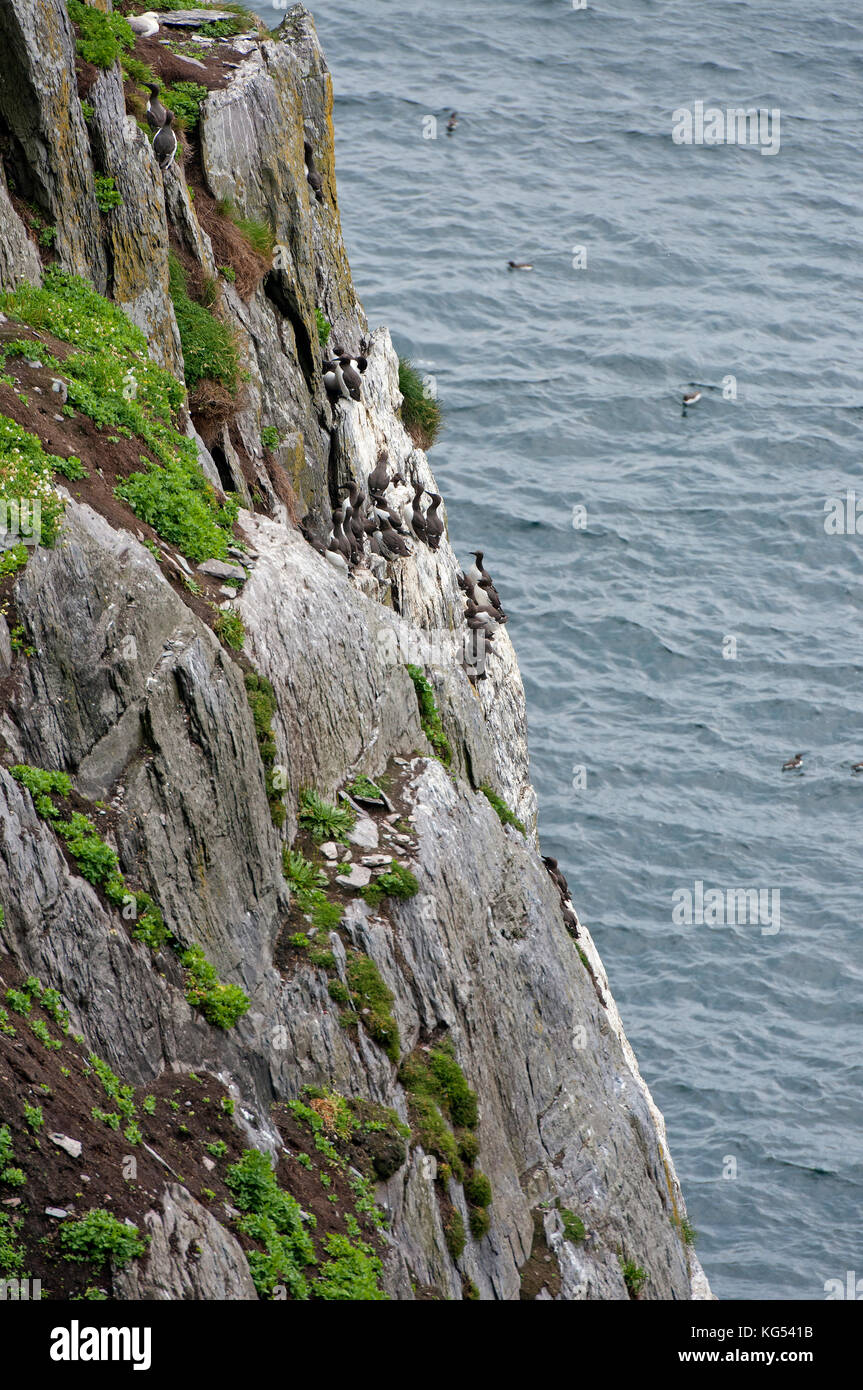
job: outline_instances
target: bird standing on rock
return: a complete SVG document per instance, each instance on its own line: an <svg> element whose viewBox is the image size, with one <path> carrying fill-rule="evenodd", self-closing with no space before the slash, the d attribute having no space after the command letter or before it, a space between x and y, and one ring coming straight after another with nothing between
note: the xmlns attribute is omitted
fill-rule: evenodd
<svg viewBox="0 0 863 1390"><path fill-rule="evenodd" d="M174 117L170 111L166 111L166 122L153 138L153 149L160 167L164 171L168 169L173 162L177 151L178 144L176 136L172 128Z"/></svg>
<svg viewBox="0 0 863 1390"><path fill-rule="evenodd" d="M159 99L159 87L155 84L147 84L150 94L146 107L146 120L152 129L158 131L165 125L168 114L167 109Z"/></svg>
<svg viewBox="0 0 863 1390"><path fill-rule="evenodd" d="M428 544L432 550L437 550L444 532L444 524L437 511L443 500L440 494L428 492L428 496L433 500L426 513L425 518L426 537Z"/></svg>
<svg viewBox="0 0 863 1390"><path fill-rule="evenodd" d="M386 450L382 450L378 456L375 468L369 476L368 481L369 493L376 496L382 496L389 485L388 455Z"/></svg>
<svg viewBox="0 0 863 1390"><path fill-rule="evenodd" d="M159 18L156 12L149 11L135 16L128 16L127 21L132 30L140 37L151 37L159 32Z"/></svg>

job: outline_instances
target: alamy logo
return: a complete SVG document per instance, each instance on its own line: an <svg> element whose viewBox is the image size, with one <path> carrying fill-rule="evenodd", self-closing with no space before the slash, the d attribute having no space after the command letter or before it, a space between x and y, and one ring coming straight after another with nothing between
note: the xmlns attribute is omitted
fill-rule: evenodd
<svg viewBox="0 0 863 1390"><path fill-rule="evenodd" d="M863 1279L857 1279L855 1271L846 1271L845 1280L838 1278L827 1279L824 1283L824 1289L827 1301L845 1300L858 1301L863 1301Z"/></svg>
<svg viewBox="0 0 863 1390"><path fill-rule="evenodd" d="M714 926L747 925L760 926L762 935L774 935L780 930L780 889L757 888L705 888L702 880L695 880L692 890L678 887L672 895L672 922L676 925L701 925Z"/></svg>
<svg viewBox="0 0 863 1390"><path fill-rule="evenodd" d="M69 1327L55 1327L51 1332L50 1358L55 1361L132 1361L134 1370L149 1370L151 1363L151 1328L106 1327L80 1326L79 1320L72 1320Z"/></svg>
<svg viewBox="0 0 863 1390"><path fill-rule="evenodd" d="M672 114L672 140L676 144L713 146L723 144L758 146L763 156L775 155L780 150L780 108L706 108L703 101L697 100L692 107L677 108Z"/></svg>
<svg viewBox="0 0 863 1390"><path fill-rule="evenodd" d="M35 546L39 544L41 532L41 503L39 499L14 499L0 498L0 543L12 541L21 544Z"/></svg>

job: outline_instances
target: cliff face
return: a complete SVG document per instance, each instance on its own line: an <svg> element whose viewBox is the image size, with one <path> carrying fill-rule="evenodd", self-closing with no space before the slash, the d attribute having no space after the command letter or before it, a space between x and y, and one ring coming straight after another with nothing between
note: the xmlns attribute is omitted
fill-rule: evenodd
<svg viewBox="0 0 863 1390"><path fill-rule="evenodd" d="M235 548L246 578L235 599L209 588L216 610L193 594L206 580L131 509L59 477L69 496L56 544L37 548L7 582L0 626L0 926L2 994L29 976L58 991L72 1020L62 1052L72 1071L43 1102L45 1127L83 1143L80 1158L42 1140L45 1194L74 1218L91 1206L75 1196L107 1133L80 1094L81 1114L51 1112L77 1076L75 1046L98 1057L141 1095L177 1095L191 1073L235 1100L224 1142L235 1158L251 1145L273 1154L280 1186L313 1208L283 1116L285 1102L308 1096L335 1144L340 1097L396 1113L353 1134L350 1170L371 1173L389 1226L374 1231L383 1289L392 1297L688 1298L710 1296L686 1235L685 1209L660 1117L639 1074L587 929L567 927L559 892L538 855L521 680L512 646L501 628L479 682L464 669L458 565L448 543L347 579L311 543L328 535L332 507L348 481L364 485L383 447L393 470L434 490L432 470L399 418L398 362L385 328L369 335L341 242L334 171L330 79L307 11L295 5L275 33L204 44L206 95L185 162L162 173L128 103L119 65L83 73L63 0L12 0L0 10L1 288L39 281L44 269L24 219L28 204L55 228L51 255L115 301L146 334L151 358L183 379L182 340L169 287L171 248L193 278L216 281L237 220L269 226L277 249L253 287L222 276L215 314L232 328L246 377L227 417L202 406L179 418L212 485L241 502ZM244 1228L216 1164L168 1128L148 1138L159 1162L134 1183L99 1173L115 1206L152 1238L147 1252L98 1281L113 1297L255 1298L267 1281L250 1275L262 1237ZM136 938L132 919L69 847L19 766L68 773L72 805L94 817L131 891L149 894L182 947L200 947L223 983L241 987L250 1006L232 1027L220 1027L200 1008L171 946ZM417 892L374 900L340 884L299 820L299 793L309 787L331 801L363 773L386 791L385 803L362 805L347 842L354 864L377 854L394 857L415 875ZM17 1164L26 1171L22 1096L35 1098L45 1060L13 1008L0 1069L0 1124L9 1123ZM330 403L321 379L318 310L353 353L367 343L362 400ZM323 870L342 917L309 928L283 864L283 845L300 846ZM428 680L450 750L443 762L415 685L418 667ZM249 692L262 677L273 689L266 757ZM12 418L52 374L35 367L2 407ZM215 611L243 619L242 654L218 639ZM55 339L16 321L9 304L6 337L32 337L35 361ZM386 1132L392 1153L364 1171L358 1145ZM97 205L96 176L110 176L123 201L104 214ZM123 1131L110 1162L145 1151ZM323 179L319 199L306 179L307 146ZM478 1114L452 1099L463 1082L478 1098ZM500 819L481 786L491 787L514 815ZM373 971L374 987L358 987L359 968ZM265 450L260 433L273 428L280 443ZM421 1079L438 1064L449 1083ZM137 1110L145 1142L150 1109Z"/></svg>

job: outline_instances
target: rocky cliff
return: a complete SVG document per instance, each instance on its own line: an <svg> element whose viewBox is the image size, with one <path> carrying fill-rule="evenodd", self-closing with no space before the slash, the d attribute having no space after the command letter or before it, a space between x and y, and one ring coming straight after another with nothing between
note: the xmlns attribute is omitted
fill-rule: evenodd
<svg viewBox="0 0 863 1390"><path fill-rule="evenodd" d="M518 661L502 627L478 667L465 659L459 566L448 542L342 572L325 555L333 510L351 481L363 488L385 449L394 510L435 480L403 417L397 358L385 328L369 332L342 246L334 171L331 82L308 12L297 4L271 34L234 12L166 12L160 35L129 44L123 25L105 22L88 45L93 11L58 0L8 0L0 12L0 154L3 556L0 580L0 1217L0 1276L40 1276L47 1297L200 1298L682 1299L707 1296L663 1126L625 1037L598 953L540 857ZM150 77L169 106L194 89L177 160L160 169L142 117ZM369 359L359 399L331 400L323 384L321 343L326 336ZM25 533L26 479L47 466L63 505L52 535L50 502L43 502L41 544ZM228 366L198 363L199 334L212 332Z"/></svg>

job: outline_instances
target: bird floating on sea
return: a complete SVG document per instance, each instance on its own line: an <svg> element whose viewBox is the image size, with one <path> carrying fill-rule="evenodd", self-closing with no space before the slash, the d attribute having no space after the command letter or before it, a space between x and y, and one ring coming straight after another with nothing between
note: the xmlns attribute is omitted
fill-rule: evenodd
<svg viewBox="0 0 863 1390"><path fill-rule="evenodd" d="M458 116L457 112L453 111L450 116L446 128L448 134L452 134L458 126Z"/></svg>
<svg viewBox="0 0 863 1390"><path fill-rule="evenodd" d="M801 767L803 759L803 753L798 753L783 764L782 769L784 771L795 770Z"/></svg>
<svg viewBox="0 0 863 1390"><path fill-rule="evenodd" d="M533 270L533 263L517 262L513 260L508 260L508 268L513 271L529 271Z"/></svg>
<svg viewBox="0 0 863 1390"><path fill-rule="evenodd" d="M698 402L701 398L701 390L696 390L684 393L682 403L684 408L691 406Z"/></svg>

